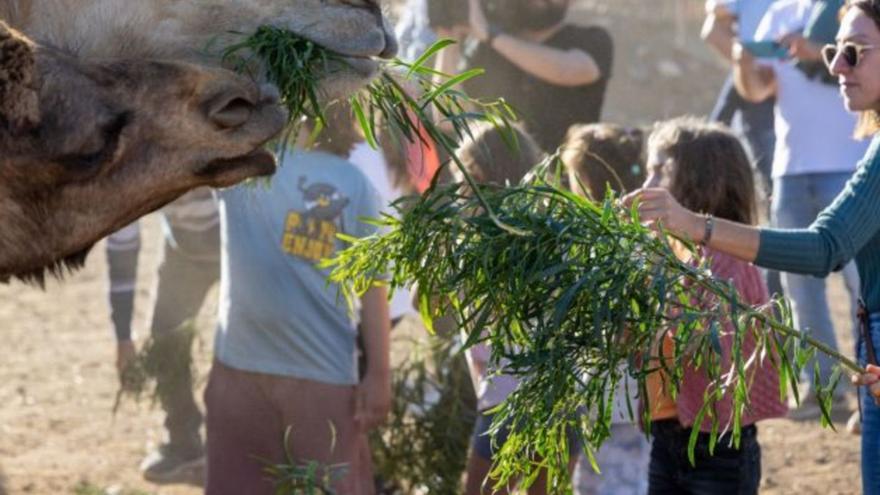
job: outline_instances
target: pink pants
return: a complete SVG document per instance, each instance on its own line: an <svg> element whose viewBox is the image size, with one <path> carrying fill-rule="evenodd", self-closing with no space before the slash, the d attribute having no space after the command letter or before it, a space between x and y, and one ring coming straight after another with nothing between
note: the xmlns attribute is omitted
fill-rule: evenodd
<svg viewBox="0 0 880 495"><path fill-rule="evenodd" d="M275 483L264 470L268 464L289 464L284 452L283 440L286 428L291 427L288 448L295 464L304 464L315 460L322 466L344 465L345 475L332 486L341 495L372 495L372 475L366 436L356 428L354 421L354 386L329 385L313 381L237 370L214 361L205 393L207 438L207 495L274 494Z"/></svg>

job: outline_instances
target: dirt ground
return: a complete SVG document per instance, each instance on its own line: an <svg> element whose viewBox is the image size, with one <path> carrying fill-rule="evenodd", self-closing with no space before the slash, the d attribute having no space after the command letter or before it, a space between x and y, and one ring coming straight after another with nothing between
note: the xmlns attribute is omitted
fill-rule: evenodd
<svg viewBox="0 0 880 495"><path fill-rule="evenodd" d="M111 414L117 383L113 365L114 347L106 299L106 270L102 244L96 247L85 269L68 277L64 283L50 282L45 291L17 284L0 287L0 327L3 338L0 355L0 495L82 493L191 495L201 492L194 486L154 486L141 480L136 466L147 450L162 439L161 415L147 403L125 402L115 417ZM656 119L685 113L706 114L725 73L696 38L696 24L690 23L679 43L674 43L670 23L636 20L612 6L634 5L630 0L585 0L577 3L575 15L579 21L601 23L610 29L617 40L617 61L605 119L632 125L644 125ZM859 437L822 429L817 423L781 420L764 423L760 432L764 455L764 479L762 494L854 494L859 492ZM157 259L159 228L154 215L146 219L137 301L135 327L142 338L150 310L149 303ZM213 291L199 319L202 339L197 362L202 377L208 370L216 304ZM852 349L841 280L832 278L831 295L844 349Z"/></svg>

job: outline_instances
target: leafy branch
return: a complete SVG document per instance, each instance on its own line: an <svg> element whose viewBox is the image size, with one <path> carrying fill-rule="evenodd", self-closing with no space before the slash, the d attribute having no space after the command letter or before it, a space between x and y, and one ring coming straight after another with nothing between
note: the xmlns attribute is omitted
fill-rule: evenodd
<svg viewBox="0 0 880 495"><path fill-rule="evenodd" d="M522 384L497 410L495 428L505 423L514 425L496 460L492 475L499 487L520 478L527 487L546 469L550 493L570 493L568 436L573 430L595 466L593 454L609 436L614 413L649 422L647 412L639 418L632 404L616 412L612 395L619 382L629 375L645 398L647 375L663 371L670 394L677 395L687 368L700 368L710 380L695 424L711 423L711 448L725 431L738 443L743 414L749 409L748 392L756 368L769 363L780 372L780 398L791 388L817 348L855 372L861 367L792 327L788 305L777 301L782 321L770 317L769 308L746 305L730 283L713 278L706 261L681 261L667 239L640 224L636 209L622 210L610 194L601 204L576 196L538 174L514 188L478 185L453 153L460 141L469 135L469 123L479 119L509 132L514 112L502 101L484 103L468 98L455 87L480 73L479 69L456 76L440 74L424 66L431 56L451 42L442 40L411 66L397 60L388 64L385 73L350 101L370 144L377 145L376 128L381 123L411 142L422 138L421 130L452 158L471 190L465 195L459 185L434 184L425 194L396 202L399 218L388 216L375 220L385 233L356 241L327 264L335 268L332 277L352 299L380 282L396 288L418 285L421 315L430 329L432 320L448 310L468 336L465 347L484 341L491 345L493 364L501 371L518 375ZM314 88L332 53L290 64L291 51L302 49L291 32L261 30L265 38L249 38L236 49L250 49L265 66L294 117L308 112L320 119L320 107L315 91L304 90L297 81ZM829 424L830 398L841 374L838 368L829 384L817 387L825 424ZM733 413L730 423L720 424L717 405L730 396ZM667 335L673 343L671 355L664 355L656 344ZM445 134L430 116L433 112L452 128L452 136ZM732 352L724 356L721 339L730 339ZM694 428L689 449L692 455L699 428Z"/></svg>
<svg viewBox="0 0 880 495"><path fill-rule="evenodd" d="M753 307L742 301L732 284L713 278L706 261L697 263L682 261L665 237L640 224L636 209L622 210L610 194L601 205L561 189L538 175L515 187L477 186L501 222L531 234L524 237L499 228L474 196L463 194L459 185L436 186L421 197L398 201L399 219L388 215L379 221L385 233L358 241L329 263L335 267L332 279L346 287L353 298L376 284L375 274L390 273L391 288L418 285L422 317L428 321L449 310L468 335L466 347L485 340L490 344L495 367L520 378L520 386L497 411L495 427L506 423L515 425L499 453L492 475L499 487L520 478L528 486L546 468L551 493L568 493L569 432L574 431L590 459L609 436L613 415L638 418L632 403L614 411L613 390L628 375L647 398L646 376L663 370L670 393L677 396L686 368L700 368L710 379L696 423L711 422L711 446L728 430L738 443L743 414L750 406L747 393L757 367L769 363L780 372L780 397L784 397L816 349L830 351L822 344L792 328L788 306L778 301L783 321L773 320L767 307ZM841 374L838 370L831 383L818 388L825 419L828 423L831 394ZM733 421L722 425L717 412L718 403L732 395ZM672 355L662 355L656 344L666 334L674 341ZM837 353L827 352L854 372L860 367ZM731 354L724 356L720 340L731 339ZM692 453L699 429L694 428L690 448ZM637 419L648 422L647 412Z"/></svg>

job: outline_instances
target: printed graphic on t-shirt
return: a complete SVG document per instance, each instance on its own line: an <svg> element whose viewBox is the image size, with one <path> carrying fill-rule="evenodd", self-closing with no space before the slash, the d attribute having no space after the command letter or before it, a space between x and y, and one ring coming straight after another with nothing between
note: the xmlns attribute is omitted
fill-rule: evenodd
<svg viewBox="0 0 880 495"><path fill-rule="evenodd" d="M299 180L299 189L302 194L306 210L289 212L286 219L282 245L283 251L293 256L315 263L334 254L337 240L337 233L341 230L342 215L345 208L350 202L349 198L342 196L334 185L317 182L307 186L307 177L301 176Z"/></svg>

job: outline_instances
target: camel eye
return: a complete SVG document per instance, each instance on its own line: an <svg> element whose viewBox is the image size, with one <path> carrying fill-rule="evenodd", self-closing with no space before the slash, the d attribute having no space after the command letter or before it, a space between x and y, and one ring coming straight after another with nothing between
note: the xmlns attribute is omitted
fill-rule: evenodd
<svg viewBox="0 0 880 495"><path fill-rule="evenodd" d="M124 112L117 115L105 125L101 127L82 149L75 152L56 157L54 161L70 172L83 173L98 168L113 157L118 149L121 133L131 120L130 112Z"/></svg>

